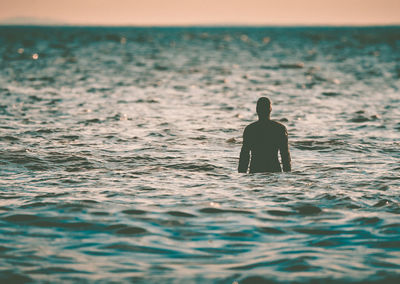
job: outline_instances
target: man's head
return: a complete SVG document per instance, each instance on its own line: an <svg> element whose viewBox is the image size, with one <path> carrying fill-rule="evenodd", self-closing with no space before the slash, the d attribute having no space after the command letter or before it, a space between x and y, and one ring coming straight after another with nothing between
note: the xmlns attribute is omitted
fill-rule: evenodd
<svg viewBox="0 0 400 284"><path fill-rule="evenodd" d="M271 101L266 97L262 97L258 99L257 104L256 110L259 117L260 118L269 118L272 109L271 105Z"/></svg>

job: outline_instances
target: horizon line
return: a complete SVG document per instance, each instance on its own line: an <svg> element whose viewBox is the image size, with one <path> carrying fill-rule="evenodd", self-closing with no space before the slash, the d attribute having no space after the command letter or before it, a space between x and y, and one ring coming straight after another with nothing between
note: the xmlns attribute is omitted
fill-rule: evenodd
<svg viewBox="0 0 400 284"><path fill-rule="evenodd" d="M0 27L95 27L126 28L130 27L135 28L180 28L213 27L400 27L400 23L367 23L363 24L345 23L336 24L332 23L289 23L285 24L281 23L279 24L267 23L263 24L247 23L226 23L188 24L127 24L90 24L68 23L6 23L8 22L0 23Z"/></svg>

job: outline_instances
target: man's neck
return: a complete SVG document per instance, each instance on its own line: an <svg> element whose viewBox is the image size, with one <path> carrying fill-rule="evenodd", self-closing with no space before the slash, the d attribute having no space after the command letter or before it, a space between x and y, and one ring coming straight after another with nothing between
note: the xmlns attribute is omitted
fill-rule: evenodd
<svg viewBox="0 0 400 284"><path fill-rule="evenodd" d="M269 121L270 120L270 116L266 116L268 117L259 117L258 120L261 121Z"/></svg>

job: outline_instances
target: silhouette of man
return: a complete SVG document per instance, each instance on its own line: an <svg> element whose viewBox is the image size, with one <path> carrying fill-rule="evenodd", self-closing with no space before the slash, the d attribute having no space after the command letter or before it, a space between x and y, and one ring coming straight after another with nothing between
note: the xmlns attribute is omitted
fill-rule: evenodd
<svg viewBox="0 0 400 284"><path fill-rule="evenodd" d="M258 121L252 123L245 128L243 135L243 144L241 149L238 170L239 173L246 173L248 169L251 151L250 173L265 172L281 172L282 170L278 157L278 151L280 151L281 158L284 172L288 172L291 171L291 161L288 143L288 134L285 126L278 122L271 120L270 116L272 109L270 100L265 97L261 97L257 102L256 110L258 115Z"/></svg>

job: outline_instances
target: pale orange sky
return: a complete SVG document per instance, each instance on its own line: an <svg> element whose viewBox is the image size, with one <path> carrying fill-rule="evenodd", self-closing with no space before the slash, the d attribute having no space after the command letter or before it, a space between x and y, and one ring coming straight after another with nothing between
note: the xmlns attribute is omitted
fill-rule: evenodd
<svg viewBox="0 0 400 284"><path fill-rule="evenodd" d="M68 24L95 25L210 25L216 24L275 25L373 25L400 24L400 0L248 0L0 0L0 22L12 18L31 18L48 19Z"/></svg>

